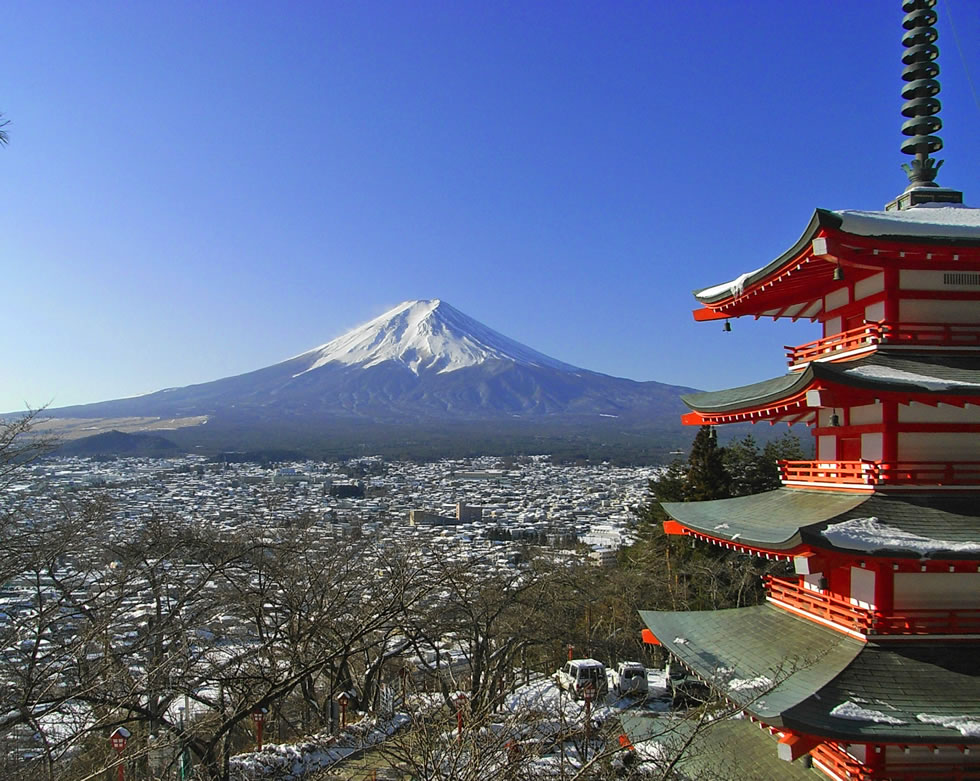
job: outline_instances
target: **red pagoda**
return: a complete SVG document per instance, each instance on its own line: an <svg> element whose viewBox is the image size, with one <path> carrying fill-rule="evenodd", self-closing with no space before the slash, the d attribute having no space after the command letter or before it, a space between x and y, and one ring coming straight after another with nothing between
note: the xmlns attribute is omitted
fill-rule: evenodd
<svg viewBox="0 0 980 781"><path fill-rule="evenodd" d="M936 185L939 117L934 0L904 0L904 152L911 155L908 188L883 211L817 211L797 243L775 260L734 280L697 292L696 320L722 320L744 316L805 319L822 323L823 338L787 350L789 371L783 376L739 388L687 395L684 422L696 425L751 421L802 423L813 428L816 459L780 463L782 487L771 492L723 500L665 504L667 533L792 564L794 576L766 578L767 603L755 607L703 612L643 612L646 642L657 644L747 718L720 722L698 739L728 741L741 764L722 777L870 779L980 779L980 304L980 210L962 205L962 193ZM705 744L687 770L692 774L721 755Z"/></svg>

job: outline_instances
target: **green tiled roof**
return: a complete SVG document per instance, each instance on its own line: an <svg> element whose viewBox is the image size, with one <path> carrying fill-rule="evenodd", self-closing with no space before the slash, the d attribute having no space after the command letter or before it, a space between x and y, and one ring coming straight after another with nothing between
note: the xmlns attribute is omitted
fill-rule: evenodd
<svg viewBox="0 0 980 781"><path fill-rule="evenodd" d="M662 503L663 508L670 516L688 527L711 536L727 539L736 539L743 544L785 550L801 543L800 528L828 521L861 506L869 497L865 495L781 488L774 491L726 499L685 503L673 502Z"/></svg>
<svg viewBox="0 0 980 781"><path fill-rule="evenodd" d="M839 739L865 738L870 741L955 743L976 742L980 727L980 647L970 643L940 643L919 641L915 643L867 644L852 664L819 693L819 698L813 697L784 713L784 724ZM852 711L850 719L828 713L828 704L851 703L866 713L865 718L856 718L852 708L845 708L844 712ZM972 738L945 724L960 725Z"/></svg>
<svg viewBox="0 0 980 781"><path fill-rule="evenodd" d="M803 390L812 381L812 372L804 371L729 389L681 395L682 401L690 408L705 413L717 413L743 409L748 406L764 403L770 400L776 400Z"/></svg>
<svg viewBox="0 0 980 781"><path fill-rule="evenodd" d="M865 644L768 604L750 608L685 613L641 611L641 617L657 638L676 657L718 691L767 723L833 739L860 741L957 744L977 739L966 737L980 730L980 667L977 663L978 646L972 643L900 642Z"/></svg>
<svg viewBox="0 0 980 781"><path fill-rule="evenodd" d="M682 755L677 767L684 777L739 781L750 779L765 779L773 781L813 781L817 778L826 778L819 770L807 768L801 761L789 763L778 758L776 740L748 719L725 719L704 723L691 719L625 710L620 717L622 728L642 753L646 741L656 741L669 758L674 751Z"/></svg>
<svg viewBox="0 0 980 781"><path fill-rule="evenodd" d="M779 725L782 712L801 703L840 674L862 649L864 643L768 605L725 610L689 612L663 612L641 611L641 617L654 634L673 655L711 686L770 724Z"/></svg>
<svg viewBox="0 0 980 781"><path fill-rule="evenodd" d="M894 494L876 493L868 495L781 488L774 491L729 499L682 503L663 503L664 510L673 518L689 528L714 537L772 550L789 550L803 543L822 548L882 556L910 555L910 551L897 547L875 547L881 543L852 541L846 546L832 544L821 532L830 524L853 519L875 517L880 523L911 535L950 542L980 544L980 496L967 494ZM935 558L975 558L977 553L968 551L943 551L938 549L929 555ZM911 551L916 558L922 557L922 553Z"/></svg>
<svg viewBox="0 0 980 781"><path fill-rule="evenodd" d="M824 379L846 386L886 391L907 391L919 394L941 393L947 395L980 396L980 358L965 356L908 356L903 352L889 353L886 347L880 347L878 351L852 361L836 363L810 363L804 370L748 385L728 389L683 395L682 399L690 408L703 413L719 413L737 411L773 403L804 390L814 379Z"/></svg>
<svg viewBox="0 0 980 781"><path fill-rule="evenodd" d="M872 212L834 211L817 208L803 233L793 246L765 266L747 274L744 283L747 287L765 278L797 257L823 227L838 229L864 236L871 235L908 241L912 236L916 242L947 245L974 246L978 245L975 228L961 226L962 235L956 235L958 231L947 224L934 225L934 235L930 235L929 229L923 230L921 224L910 226L906 216L899 212ZM715 286L694 291L695 298L703 302L721 301L731 295L731 291L724 285ZM858 220L866 225L859 229L854 220L855 216L873 217L870 223L877 226L869 232L868 220Z"/></svg>

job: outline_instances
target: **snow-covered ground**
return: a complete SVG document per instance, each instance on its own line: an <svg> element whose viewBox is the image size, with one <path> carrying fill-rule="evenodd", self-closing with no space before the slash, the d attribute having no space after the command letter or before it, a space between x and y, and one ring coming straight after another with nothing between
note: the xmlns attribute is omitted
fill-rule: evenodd
<svg viewBox="0 0 980 781"><path fill-rule="evenodd" d="M500 765L508 760L506 746L521 742L534 745L538 751L525 759L543 777L561 772L561 766L579 767L585 759L580 755L586 708L584 702L575 700L557 686L552 678L543 676L512 692L491 722L480 729L482 739L497 742ZM437 713L444 702L441 697L430 695L426 697L413 696L408 703L411 713L404 710L386 718L365 718L333 736L323 732L293 744L267 744L262 751L239 754L231 759L233 778L248 781L274 778L278 781L300 781L323 769L342 765L344 761L363 750L377 747L400 730ZM612 691L589 709L593 725L596 729L622 711L635 708L665 712L670 704L663 670L648 670L648 694L646 698L618 697ZM449 729L442 737L445 747L455 744L455 733ZM555 739L561 735L572 736L563 741ZM590 749L594 752L600 750L597 744Z"/></svg>

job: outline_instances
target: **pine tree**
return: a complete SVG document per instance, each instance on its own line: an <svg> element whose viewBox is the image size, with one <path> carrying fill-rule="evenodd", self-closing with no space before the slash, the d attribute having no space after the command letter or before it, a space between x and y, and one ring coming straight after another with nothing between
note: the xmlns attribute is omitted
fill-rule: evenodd
<svg viewBox="0 0 980 781"><path fill-rule="evenodd" d="M694 440L688 462L688 470L686 480L686 489L684 500L695 501L725 498L731 495L730 490L731 478L724 465L724 450L718 447L716 431L712 426L702 426Z"/></svg>

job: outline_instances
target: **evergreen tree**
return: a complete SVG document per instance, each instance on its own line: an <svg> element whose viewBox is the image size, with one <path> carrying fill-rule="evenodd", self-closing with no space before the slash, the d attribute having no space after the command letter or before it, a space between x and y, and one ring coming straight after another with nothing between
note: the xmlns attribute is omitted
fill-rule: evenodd
<svg viewBox="0 0 980 781"><path fill-rule="evenodd" d="M711 426L703 425L694 440L688 462L684 500L695 501L726 498L731 495L730 490L731 478L724 465L724 450L718 447L716 430Z"/></svg>

